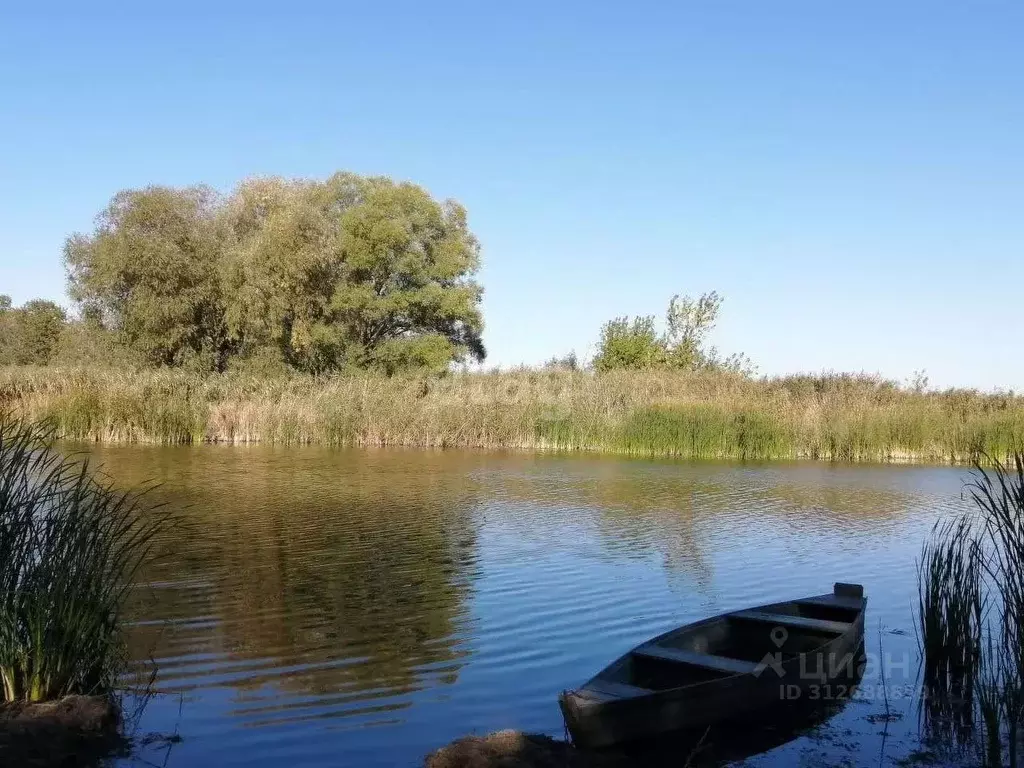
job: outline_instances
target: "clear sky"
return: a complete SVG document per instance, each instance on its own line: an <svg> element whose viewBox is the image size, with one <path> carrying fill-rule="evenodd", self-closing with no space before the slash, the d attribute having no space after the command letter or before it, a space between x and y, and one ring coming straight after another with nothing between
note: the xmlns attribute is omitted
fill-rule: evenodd
<svg viewBox="0 0 1024 768"><path fill-rule="evenodd" d="M249 175L325 176L341 168L411 180L464 204L483 247L485 338L493 364L535 363L572 349L589 355L602 322L618 314L661 314L671 294L718 290L726 299L715 341L723 351L745 351L765 374L832 369L877 372L900 379L926 368L933 384L1024 389L1024 247L1024 2L757 2L408 2L227 4L209 3L11 3L0 6L0 290L20 302L38 295L66 302L60 246L69 232L91 228L93 217L119 188L204 182L225 190Z"/></svg>

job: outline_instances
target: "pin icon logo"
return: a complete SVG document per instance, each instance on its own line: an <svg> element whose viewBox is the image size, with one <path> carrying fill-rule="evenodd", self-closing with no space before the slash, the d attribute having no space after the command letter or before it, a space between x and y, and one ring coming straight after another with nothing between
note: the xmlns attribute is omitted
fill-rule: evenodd
<svg viewBox="0 0 1024 768"><path fill-rule="evenodd" d="M781 650L774 653L766 653L753 674L757 678L767 668L773 669L780 678L784 676L785 672L782 661L782 655ZM770 639L778 650L784 645L788 637L788 632L784 627L776 626L770 631Z"/></svg>
<svg viewBox="0 0 1024 768"><path fill-rule="evenodd" d="M784 627L778 626L773 628L770 634L771 639L777 648L782 648L788 637L788 632Z"/></svg>

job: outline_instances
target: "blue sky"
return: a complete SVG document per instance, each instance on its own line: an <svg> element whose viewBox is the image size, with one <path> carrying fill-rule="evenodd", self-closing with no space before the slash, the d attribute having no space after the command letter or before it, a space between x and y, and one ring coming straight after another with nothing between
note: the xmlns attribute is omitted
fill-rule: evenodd
<svg viewBox="0 0 1024 768"><path fill-rule="evenodd" d="M0 288L19 302L38 295L65 301L60 247L67 233L86 229L115 191L129 186L205 182L225 190L250 175L325 176L338 169L394 175L464 203L483 248L486 338L492 364L534 363L570 350L591 353L602 322L619 314L661 314L671 294L718 290L726 299L715 341L723 351L745 351L764 373L861 369L902 379L925 368L933 384L1024 389L1020 295L1024 275L1024 3L742 1L694 3L222 3L124 4L23 4L0 11Z"/></svg>

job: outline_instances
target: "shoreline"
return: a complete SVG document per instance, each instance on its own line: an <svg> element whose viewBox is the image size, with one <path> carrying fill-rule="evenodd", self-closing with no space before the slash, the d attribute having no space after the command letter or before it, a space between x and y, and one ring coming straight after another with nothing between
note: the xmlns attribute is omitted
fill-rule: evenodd
<svg viewBox="0 0 1024 768"><path fill-rule="evenodd" d="M1005 460L1024 439L1024 398L1010 393L985 394L970 390L931 392L901 389L891 382L854 374L758 379L713 372L624 371L606 374L541 369L494 373L454 373L440 378L351 375L264 378L238 373L196 375L177 369L114 370L99 368L0 367L0 409L53 424L56 439L106 443L307 445L481 450L544 454L596 454L649 458L744 461L795 461L966 466L985 456Z"/></svg>
<svg viewBox="0 0 1024 768"><path fill-rule="evenodd" d="M580 750L568 742L559 740L543 734L528 733L516 730L506 729L480 736L474 735L463 736L427 755L423 762L424 768L625 768L629 763L623 759Z"/></svg>
<svg viewBox="0 0 1024 768"><path fill-rule="evenodd" d="M381 450L442 453L459 452L482 455L486 454L531 457L612 459L682 463L718 463L730 465L751 465L794 464L828 466L950 468L971 468L974 461L944 461L928 455L895 454L885 458L866 457L857 459L835 459L802 455L744 459L734 456L695 456L676 454L629 453L603 448L566 448L529 445L523 447L509 446L423 445L419 444L348 442L324 443L311 440L286 442L208 439L192 442L170 442L156 438L116 439L67 437L60 436L58 442L74 446L95 446L160 448L158 447L243 449L250 448L315 448L335 450Z"/></svg>
<svg viewBox="0 0 1024 768"><path fill-rule="evenodd" d="M70 759L76 764L92 759L98 760L124 750L128 742L122 733L122 713L118 702L110 695L70 695L56 700L29 704L22 702L0 704L0 763L5 765L44 766L68 765Z"/></svg>

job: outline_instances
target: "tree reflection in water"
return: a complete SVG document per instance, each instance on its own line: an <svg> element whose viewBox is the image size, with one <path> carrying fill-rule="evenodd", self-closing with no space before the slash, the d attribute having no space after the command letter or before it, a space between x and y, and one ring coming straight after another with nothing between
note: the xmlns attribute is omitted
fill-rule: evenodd
<svg viewBox="0 0 1024 768"><path fill-rule="evenodd" d="M153 657L160 668L159 689L177 691L218 682L235 688L247 714L256 718L286 708L322 715L354 706L372 708L374 699L388 699L387 708L407 706L402 696L427 686L455 682L465 654L462 626L467 619L466 603L473 581L476 536L468 510L475 500L472 482L449 474L423 475L414 468L352 466L350 455L335 467L299 454L274 455L274 451L173 450L174 472L161 475L168 482L157 491L168 503L189 502L170 554L143 576L154 585L137 596L136 613L147 618L132 635L131 650L137 660ZM168 449L135 453L131 471L117 474L126 483L137 477L160 477Z"/></svg>

